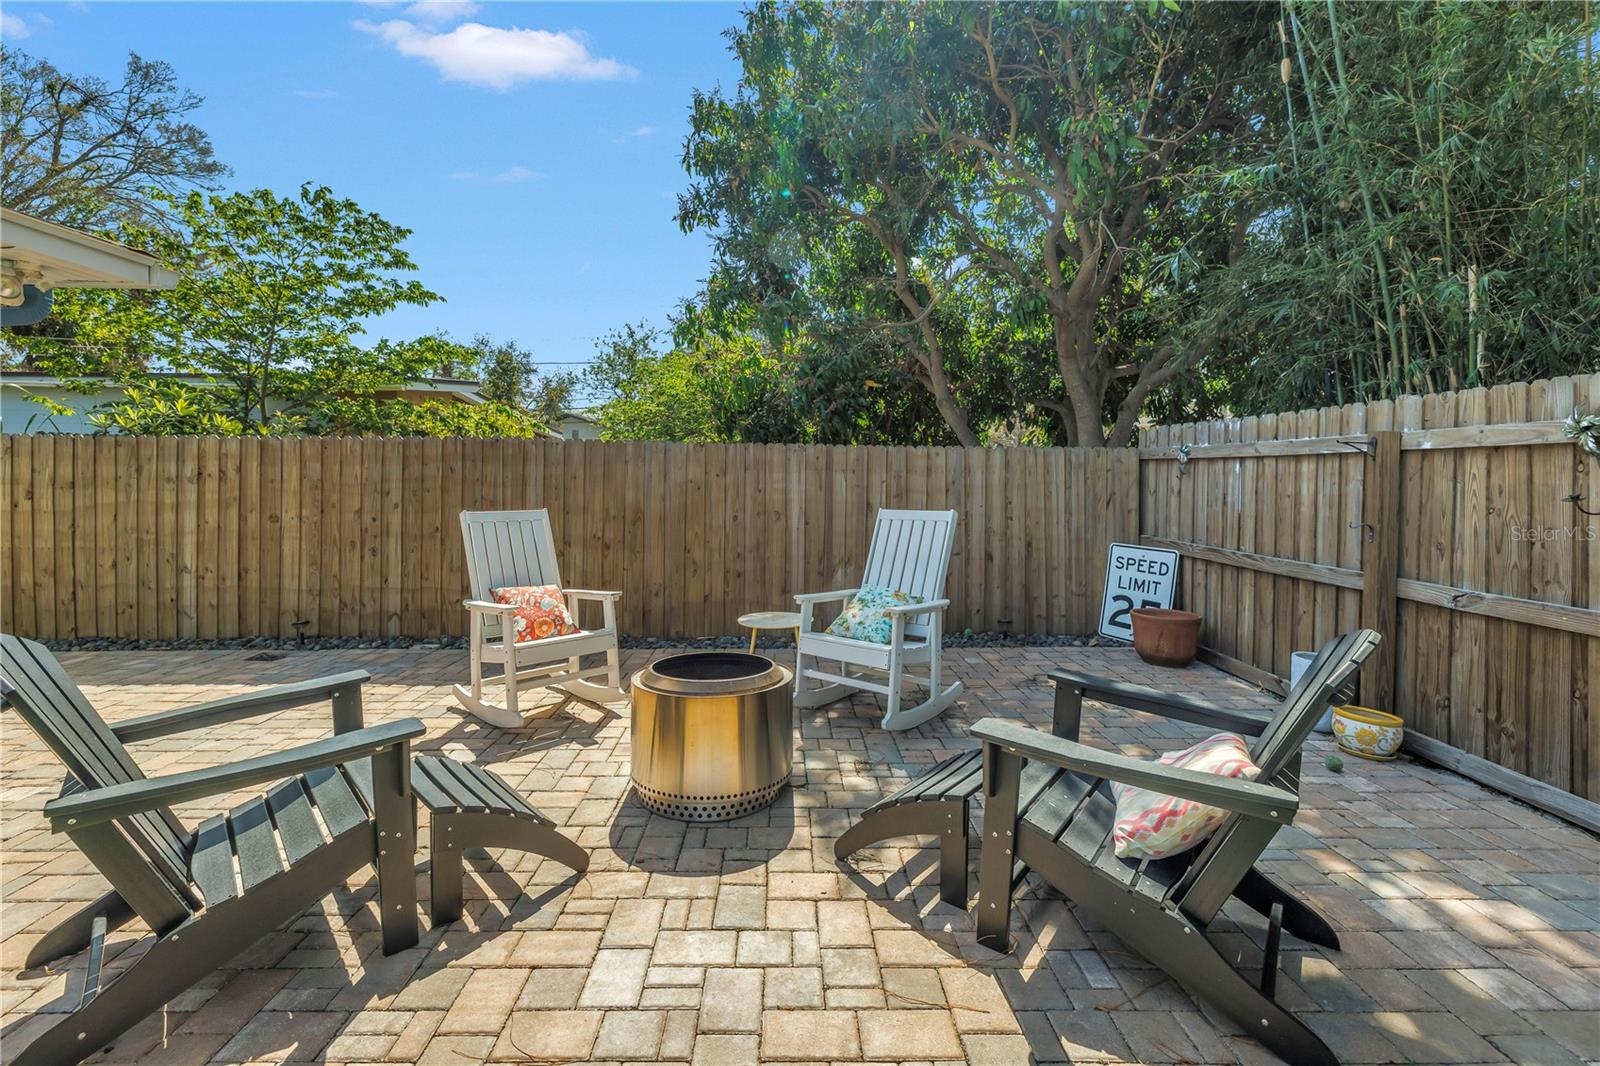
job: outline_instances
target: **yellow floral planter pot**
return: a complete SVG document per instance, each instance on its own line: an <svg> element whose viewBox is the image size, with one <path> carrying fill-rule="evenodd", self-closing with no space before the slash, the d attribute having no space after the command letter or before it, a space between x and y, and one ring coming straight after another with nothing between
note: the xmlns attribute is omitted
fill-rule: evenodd
<svg viewBox="0 0 1600 1066"><path fill-rule="evenodd" d="M1379 761L1393 760L1399 752L1404 738L1403 720L1397 716L1379 710L1351 705L1343 705L1334 710L1333 731L1340 750L1359 757Z"/></svg>

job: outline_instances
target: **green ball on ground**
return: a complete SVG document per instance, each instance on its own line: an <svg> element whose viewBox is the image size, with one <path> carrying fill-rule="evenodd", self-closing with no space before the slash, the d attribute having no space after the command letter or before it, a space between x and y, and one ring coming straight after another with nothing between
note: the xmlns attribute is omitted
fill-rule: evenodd
<svg viewBox="0 0 1600 1066"><path fill-rule="evenodd" d="M1343 759L1336 755L1331 755L1326 757L1324 765L1329 770L1336 773L1342 772L1344 765Z"/></svg>

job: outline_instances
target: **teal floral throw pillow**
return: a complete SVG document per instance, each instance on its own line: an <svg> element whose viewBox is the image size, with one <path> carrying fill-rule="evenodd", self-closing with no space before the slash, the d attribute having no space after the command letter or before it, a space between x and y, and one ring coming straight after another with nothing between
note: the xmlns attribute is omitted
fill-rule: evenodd
<svg viewBox="0 0 1600 1066"><path fill-rule="evenodd" d="M861 588L842 612L827 628L826 633L850 639L881 644L891 643L892 621L887 612L888 608L922 603L924 598L881 586L868 585Z"/></svg>

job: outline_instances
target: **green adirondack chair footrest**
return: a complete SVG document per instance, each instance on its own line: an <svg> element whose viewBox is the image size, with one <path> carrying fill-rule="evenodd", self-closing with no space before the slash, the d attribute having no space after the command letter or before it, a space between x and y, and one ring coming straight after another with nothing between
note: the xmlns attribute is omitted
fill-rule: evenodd
<svg viewBox="0 0 1600 1066"><path fill-rule="evenodd" d="M582 874L589 864L589 854L560 832L553 821L541 813L496 774L475 765L431 754L414 758L411 779L413 795L431 812L429 843L431 900L430 913L434 927L459 919L463 909L463 852L470 848L507 848L541 855L555 860Z"/></svg>
<svg viewBox="0 0 1600 1066"><path fill-rule="evenodd" d="M434 755L422 755L413 760L412 789L417 799L435 815L468 813L497 814L529 819L542 824L550 824L550 820L494 773L472 764Z"/></svg>

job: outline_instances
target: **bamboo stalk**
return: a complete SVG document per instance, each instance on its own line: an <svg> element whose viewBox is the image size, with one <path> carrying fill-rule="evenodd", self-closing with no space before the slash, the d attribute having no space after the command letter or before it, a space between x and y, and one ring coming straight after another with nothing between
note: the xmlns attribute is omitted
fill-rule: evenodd
<svg viewBox="0 0 1600 1066"><path fill-rule="evenodd" d="M1394 363L1398 349L1394 304L1390 288L1387 259L1377 232L1377 223L1373 200L1359 150L1354 156L1359 191L1372 245L1377 279L1384 308L1391 364ZM1327 0L1330 33L1338 81L1336 93L1348 111L1348 87L1342 45L1335 13L1335 0ZM1389 395L1399 395L1402 387L1398 381L1391 381L1393 390Z"/></svg>

